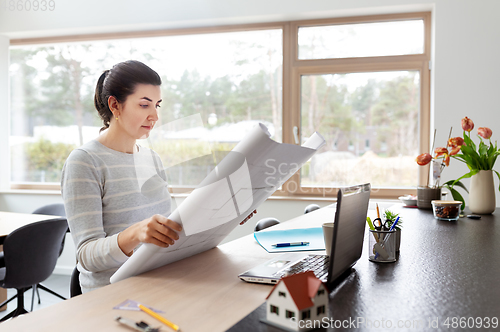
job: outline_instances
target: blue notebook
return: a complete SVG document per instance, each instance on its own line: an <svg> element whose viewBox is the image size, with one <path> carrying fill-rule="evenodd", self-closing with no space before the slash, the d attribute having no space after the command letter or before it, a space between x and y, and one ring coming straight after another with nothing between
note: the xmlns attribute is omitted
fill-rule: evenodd
<svg viewBox="0 0 500 332"><path fill-rule="evenodd" d="M271 253L302 251L325 250L325 246L322 227L317 227L315 228L294 229L286 230L265 230L257 232L254 232L254 236L257 242L267 251ZM309 245L284 247L274 247L273 244L282 243L288 243L290 242L309 242Z"/></svg>

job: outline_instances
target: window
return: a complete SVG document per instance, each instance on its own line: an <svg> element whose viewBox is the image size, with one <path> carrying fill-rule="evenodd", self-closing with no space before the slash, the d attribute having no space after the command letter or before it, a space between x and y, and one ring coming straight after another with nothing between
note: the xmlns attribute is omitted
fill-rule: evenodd
<svg viewBox="0 0 500 332"><path fill-rule="evenodd" d="M323 306L318 306L317 309L317 316L318 316L325 313L325 305L321 305Z"/></svg>
<svg viewBox="0 0 500 332"><path fill-rule="evenodd" d="M283 297L286 298L286 294L287 293L283 292L280 291L279 293L279 297Z"/></svg>
<svg viewBox="0 0 500 332"><path fill-rule="evenodd" d="M418 71L385 71L342 74L302 75L301 80L302 93L301 114L302 138L308 137L315 131L321 132L327 142L337 142L335 149L328 143L311 159L309 168L302 168L301 179L301 187L320 187L326 185L336 187L369 182L375 187L409 187L417 185L418 167L414 160L418 152L418 122L420 86L420 76ZM390 142L386 148L382 149L384 141ZM373 140L373 148L369 145Z"/></svg>
<svg viewBox="0 0 500 332"><path fill-rule="evenodd" d="M389 197L418 185L421 171L413 160L429 142L429 121L430 79L429 71L430 49L430 13L417 13L298 22L292 22L291 34L298 34L292 47L296 57L289 65L292 83L291 96L297 96L292 105L292 126L298 129L298 138L302 143L316 130L325 137L326 143L307 164L284 185L285 191L299 195L334 196L338 187L371 182L374 197Z"/></svg>
<svg viewBox="0 0 500 332"><path fill-rule="evenodd" d="M302 312L302 320L310 319L311 317L311 313L309 309Z"/></svg>
<svg viewBox="0 0 500 332"><path fill-rule="evenodd" d="M279 316L279 308L277 306L271 305L270 306L270 312L275 314Z"/></svg>
<svg viewBox="0 0 500 332"><path fill-rule="evenodd" d="M344 24L337 24L307 27L299 27L298 35L299 59L318 59L381 56L416 54L422 54L424 51L424 27L423 20L419 19L412 19L401 21L379 22Z"/></svg>
<svg viewBox="0 0 500 332"><path fill-rule="evenodd" d="M409 13L249 25L244 26L117 34L105 41L101 35L88 36L86 41L40 39L35 45L26 45L23 40L11 40L10 58L11 118L10 156L12 188L57 188L63 163L72 149L97 136L101 125L93 106L93 92L99 73L118 62L132 58L145 62L161 75L163 100L159 122L147 143L161 155L173 192L189 190L196 186L257 121L266 124L276 141L301 145L315 130L323 134L327 143L303 168L288 180L277 194L292 195L335 196L338 186L372 182L372 197L393 197L397 194L413 193L415 185L425 181L426 167L417 167L414 158L429 146L430 103L430 13Z"/></svg>
<svg viewBox="0 0 500 332"><path fill-rule="evenodd" d="M317 294L318 296L323 295L325 294L325 290L323 289L319 290L318 290Z"/></svg>
<svg viewBox="0 0 500 332"><path fill-rule="evenodd" d="M286 315L285 315L287 319L293 318L295 317L295 313L292 311L286 310Z"/></svg>
<svg viewBox="0 0 500 332"><path fill-rule="evenodd" d="M282 141L281 127L282 30L278 29L175 36L50 44L39 46L12 46L10 71L12 92L11 179L12 183L56 183L60 181L60 171L70 151L97 136L102 125L93 105L95 85L102 71L121 61L134 58L147 64L162 76L162 92L163 100L160 110L160 118L149 140L140 144L151 145L161 156L169 178L169 184L174 187L195 187L215 165L211 152L231 150L244 135L259 122L264 122L276 141Z"/></svg>

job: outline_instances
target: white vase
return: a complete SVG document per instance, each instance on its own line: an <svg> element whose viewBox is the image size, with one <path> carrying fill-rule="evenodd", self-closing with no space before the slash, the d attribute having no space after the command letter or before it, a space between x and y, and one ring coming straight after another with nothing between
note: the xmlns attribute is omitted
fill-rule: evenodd
<svg viewBox="0 0 500 332"><path fill-rule="evenodd" d="M477 214L490 214L494 211L496 207L495 190L494 185L493 174L492 170L482 170L476 174L471 177L471 182L469 196L469 207L472 213Z"/></svg>

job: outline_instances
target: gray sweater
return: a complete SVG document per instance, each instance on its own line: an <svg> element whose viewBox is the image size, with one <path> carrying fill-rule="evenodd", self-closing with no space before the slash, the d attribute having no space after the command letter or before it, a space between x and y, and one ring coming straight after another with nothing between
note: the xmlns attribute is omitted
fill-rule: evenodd
<svg viewBox="0 0 500 332"><path fill-rule="evenodd" d="M120 249L117 241L118 233L133 224L157 214L169 216L171 208L171 198L168 192L166 178L160 158L152 150L139 146L139 152L132 154L123 153L108 148L94 139L71 152L62 170L61 190L68 222L75 244L82 291L87 292L108 284L111 276L128 258Z"/></svg>

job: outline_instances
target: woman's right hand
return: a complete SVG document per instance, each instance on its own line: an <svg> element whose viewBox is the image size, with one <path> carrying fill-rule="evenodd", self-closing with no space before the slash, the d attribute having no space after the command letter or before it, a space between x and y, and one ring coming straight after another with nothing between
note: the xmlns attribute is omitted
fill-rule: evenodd
<svg viewBox="0 0 500 332"><path fill-rule="evenodd" d="M118 245L125 254L131 255L136 246L142 243L151 243L164 248L174 244L179 238L177 232L182 231L182 226L175 222L161 215L156 214L129 227L123 231L118 236Z"/></svg>

